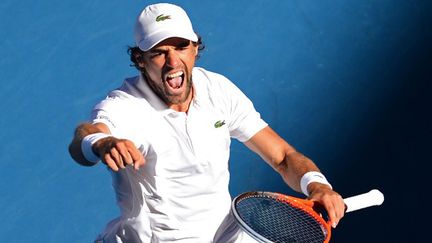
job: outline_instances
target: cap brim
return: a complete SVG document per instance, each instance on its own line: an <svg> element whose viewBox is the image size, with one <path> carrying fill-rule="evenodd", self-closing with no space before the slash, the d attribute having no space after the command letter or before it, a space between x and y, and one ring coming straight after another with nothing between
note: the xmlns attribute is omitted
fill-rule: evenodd
<svg viewBox="0 0 432 243"><path fill-rule="evenodd" d="M185 33L179 32L173 33L173 31L159 31L148 38L143 40L139 43L137 43L138 47L143 51L147 51L149 50L164 40L170 38L176 37L186 39L195 42L199 41L198 40L197 34L188 32L189 33L183 32Z"/></svg>

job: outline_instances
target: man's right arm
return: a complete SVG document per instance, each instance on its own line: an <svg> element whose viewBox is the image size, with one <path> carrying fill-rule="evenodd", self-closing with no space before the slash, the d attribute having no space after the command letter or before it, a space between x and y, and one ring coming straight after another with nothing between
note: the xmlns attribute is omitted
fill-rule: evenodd
<svg viewBox="0 0 432 243"><path fill-rule="evenodd" d="M136 170L145 163L142 153L137 149L134 143L126 139L119 139L111 136L100 139L92 145L92 151L110 168L115 171L117 171L121 168L125 168L126 165L133 165ZM101 123L89 124L91 123L83 123L78 126L75 131L73 140L69 146L69 152L72 158L78 163L84 166L93 166L95 163L86 159L81 148L82 140L88 135L96 133L101 133L110 134L110 130L105 124Z"/></svg>
<svg viewBox="0 0 432 243"><path fill-rule="evenodd" d="M88 161L84 156L81 148L81 144L84 137L91 134L96 133L105 133L110 134L110 132L107 126L101 123L95 124L85 123L81 123L75 130L74 136L72 141L69 146L69 152L72 158L78 163L84 166L93 166L95 163Z"/></svg>

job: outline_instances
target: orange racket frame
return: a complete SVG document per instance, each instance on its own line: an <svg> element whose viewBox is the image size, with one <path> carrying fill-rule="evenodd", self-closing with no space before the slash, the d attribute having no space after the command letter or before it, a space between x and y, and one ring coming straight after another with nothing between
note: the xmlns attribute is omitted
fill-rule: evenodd
<svg viewBox="0 0 432 243"><path fill-rule="evenodd" d="M247 231L249 227L241 218L236 211L235 206L240 200L250 197L267 197L272 198L278 201L285 203L306 213L315 219L315 221L321 225L321 229L325 236L324 243L329 243L331 236L331 225L329 221L326 221L316 209L322 207L313 201L309 200L286 195L280 193L272 192L254 191L256 192L247 192L240 195L235 198L232 203L232 211L236 219L239 223L239 225ZM368 207L381 205L384 200L384 195L377 189L370 190L371 191L344 199L344 201L346 208L345 212L347 213Z"/></svg>
<svg viewBox="0 0 432 243"><path fill-rule="evenodd" d="M326 237L323 242L324 243L328 243L331 237L331 225L329 221L324 220L324 219L314 208L315 204L314 201L309 200L305 199L302 199L291 196L284 195L279 193L271 193L274 194L275 198L280 201L286 203L307 213L311 216L318 222L322 225L322 230L326 232Z"/></svg>

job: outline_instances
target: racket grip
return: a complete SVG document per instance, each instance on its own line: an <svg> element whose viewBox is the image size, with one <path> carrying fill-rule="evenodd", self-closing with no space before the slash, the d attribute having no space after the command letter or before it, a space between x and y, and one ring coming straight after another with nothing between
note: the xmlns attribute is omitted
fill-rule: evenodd
<svg viewBox="0 0 432 243"><path fill-rule="evenodd" d="M375 189L372 190L366 193L346 198L344 200L346 207L346 212L350 212L368 207L381 205L383 203L384 199L384 195L379 190Z"/></svg>

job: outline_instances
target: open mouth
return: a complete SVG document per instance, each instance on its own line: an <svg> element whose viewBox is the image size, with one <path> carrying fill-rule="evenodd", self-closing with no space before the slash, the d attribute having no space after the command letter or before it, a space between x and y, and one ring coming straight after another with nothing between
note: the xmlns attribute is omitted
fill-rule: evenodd
<svg viewBox="0 0 432 243"><path fill-rule="evenodd" d="M173 89L178 89L182 87L184 79L184 73L183 71L179 71L174 73L168 74L165 79L165 80L169 86L170 87Z"/></svg>

